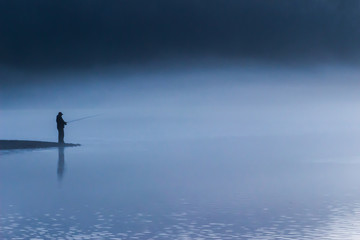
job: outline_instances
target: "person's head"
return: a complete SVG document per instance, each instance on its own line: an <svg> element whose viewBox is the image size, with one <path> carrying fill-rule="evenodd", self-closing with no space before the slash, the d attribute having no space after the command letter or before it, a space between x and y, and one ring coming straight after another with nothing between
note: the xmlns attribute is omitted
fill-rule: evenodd
<svg viewBox="0 0 360 240"><path fill-rule="evenodd" d="M61 112L59 112L58 115L61 116L64 114Z"/></svg>

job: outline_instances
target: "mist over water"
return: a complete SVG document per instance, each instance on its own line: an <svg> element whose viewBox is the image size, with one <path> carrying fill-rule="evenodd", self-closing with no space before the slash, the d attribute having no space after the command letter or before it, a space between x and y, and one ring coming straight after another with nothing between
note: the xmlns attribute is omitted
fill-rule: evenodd
<svg viewBox="0 0 360 240"><path fill-rule="evenodd" d="M101 141L110 140L142 140L232 136L250 136L320 134L339 134L359 132L359 115L356 110L360 101L357 91L359 84L357 80L358 72L350 68L339 67L335 68L315 68L311 69L253 66L246 67L175 69L163 72L159 69L122 74L112 71L95 74L91 72L57 75L29 75L29 79L38 78L35 83L25 83L21 86L6 86L1 94L2 122L2 138L55 139L54 118L59 110L64 113L64 119L68 121L75 119L95 115L99 116L78 122L71 123L67 128L68 139L78 140L97 139ZM20 128L24 131L12 131Z"/></svg>
<svg viewBox="0 0 360 240"><path fill-rule="evenodd" d="M358 173L360 150L360 116L357 112L359 104L357 71L347 68L301 69L266 67L259 65L241 69L235 67L186 69L162 72L157 70L120 74L116 72L36 75L29 74L29 78L38 77L37 81L21 86L7 84L1 92L0 139L13 139L57 141L55 116L61 110L65 121L96 115L97 116L68 124L65 129L65 142L82 143L81 147L26 151L2 151L0 156L1 238L80 239L324 239L357 239L360 187Z"/></svg>
<svg viewBox="0 0 360 240"><path fill-rule="evenodd" d="M358 29L360 2L356 0L272 0L196 0L68 1L0 1L0 140L34 140L55 142L57 138L56 116L60 110L69 123L65 128L65 142L78 144L82 146L24 150L0 150L0 239L162 239L166 240L205 239L277 240L282 239L340 240L359 239L360 187L359 171L360 142L359 85L360 33Z"/></svg>

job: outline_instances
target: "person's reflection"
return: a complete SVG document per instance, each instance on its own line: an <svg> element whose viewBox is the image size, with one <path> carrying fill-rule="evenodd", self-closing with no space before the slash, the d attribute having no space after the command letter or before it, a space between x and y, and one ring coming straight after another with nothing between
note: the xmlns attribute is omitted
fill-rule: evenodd
<svg viewBox="0 0 360 240"><path fill-rule="evenodd" d="M58 165L57 170L58 180L61 181L63 177L65 164L64 151L64 147L58 147Z"/></svg>

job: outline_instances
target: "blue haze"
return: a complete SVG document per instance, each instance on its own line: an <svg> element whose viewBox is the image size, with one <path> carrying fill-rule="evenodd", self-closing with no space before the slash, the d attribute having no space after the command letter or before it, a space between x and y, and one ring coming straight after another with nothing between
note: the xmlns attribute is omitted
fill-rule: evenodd
<svg viewBox="0 0 360 240"><path fill-rule="evenodd" d="M22 87L7 85L1 93L1 112L0 139L23 139L55 141L57 136L55 118L58 111L62 111L67 121L99 113L97 117L71 123L65 128L65 142L82 143L81 147L61 149L6 151L0 152L0 238L6 239L263 239L354 239L358 237L360 202L359 166L360 122L357 71L350 68L296 69L269 67L250 67L240 71L234 67L226 69L211 69L130 73L123 75L112 72L108 74L65 74L52 76L63 81L46 81L51 75L36 76L43 79Z"/></svg>

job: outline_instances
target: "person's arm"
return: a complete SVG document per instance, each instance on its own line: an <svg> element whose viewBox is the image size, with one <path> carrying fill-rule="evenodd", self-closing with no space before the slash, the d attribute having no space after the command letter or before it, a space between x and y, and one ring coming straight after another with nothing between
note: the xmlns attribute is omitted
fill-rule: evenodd
<svg viewBox="0 0 360 240"><path fill-rule="evenodd" d="M67 122L64 121L62 117L61 119L63 124L66 125L67 125Z"/></svg>

